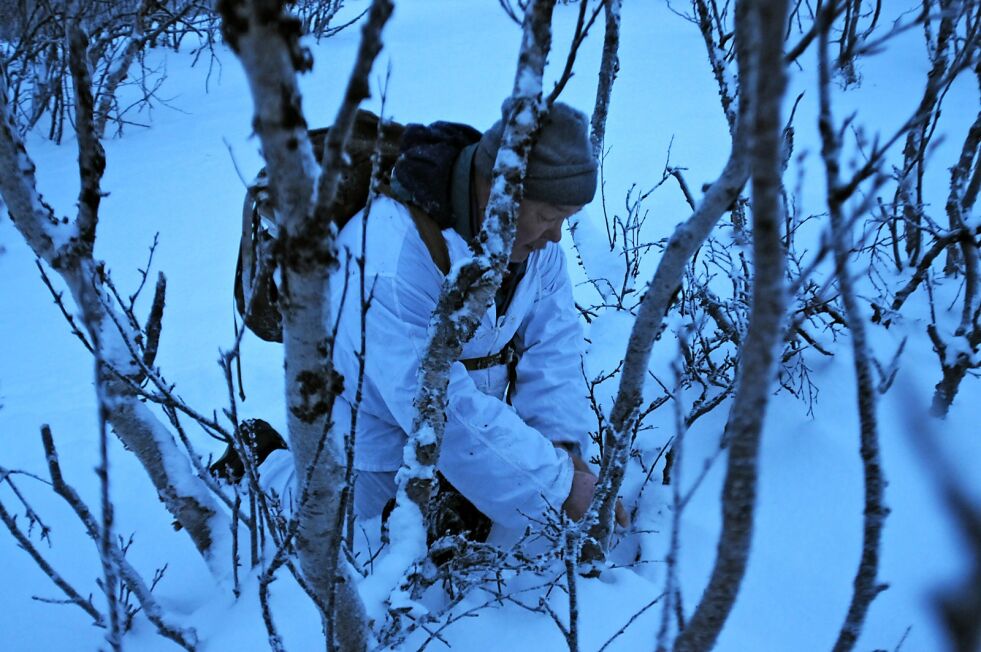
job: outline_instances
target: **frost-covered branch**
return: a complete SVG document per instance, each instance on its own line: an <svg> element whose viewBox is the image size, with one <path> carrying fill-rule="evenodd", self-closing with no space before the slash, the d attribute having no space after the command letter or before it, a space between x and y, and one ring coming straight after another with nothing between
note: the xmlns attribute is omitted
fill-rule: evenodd
<svg viewBox="0 0 981 652"><path fill-rule="evenodd" d="M917 111L922 123L909 131L906 137L903 163L899 169L894 204L904 223L905 251L909 263L915 264L921 252L921 235L918 227L922 224L923 190L923 175L927 151L933 132L931 125L935 123L947 87L965 63L971 62L955 53L956 30L958 22L970 11L970 3L951 0L940 0L941 13L935 41L931 43L930 30L926 31L932 64ZM924 14L928 11L931 3L924 2ZM975 32L972 39L976 42L978 36Z"/></svg>
<svg viewBox="0 0 981 652"><path fill-rule="evenodd" d="M707 587L687 626L675 641L674 652L695 652L712 648L732 608L744 577L749 557L755 513L759 443L776 362L776 347L782 340L781 329L786 307L785 260L780 233L783 222L782 177L782 125L780 108L786 85L786 75L782 49L782 38L788 6L786 1L745 0L737 5L737 57L752 57L755 63L742 69L751 73L741 75L740 97L752 96L753 107L751 125L753 244L754 275L749 326L742 350L736 392L723 439L728 443L728 462L722 497L722 530L719 537L716 561ZM750 51L744 49L749 43L755 44Z"/></svg>
<svg viewBox="0 0 981 652"><path fill-rule="evenodd" d="M397 477L397 506L389 521L391 529L400 535L393 539L390 555L402 568L393 570L392 580L399 581L406 567L421 559L426 553L425 519L429 510L439 452L446 420L447 391L451 365L459 358L464 343L469 340L501 283L514 241L519 201L522 196L527 160L543 113L542 76L551 41L551 18L555 0L536 0L529 3L523 25L523 37L512 96L507 105L502 142L492 172L491 191L481 229L474 246L475 256L455 266L446 277L429 328L429 340L418 377L418 391L414 401L417 413L404 453L403 463ZM402 606L407 596L405 585L392 596L392 606Z"/></svg>
<svg viewBox="0 0 981 652"><path fill-rule="evenodd" d="M144 43L144 21L152 7L156 4L155 0L141 0L140 4L135 10L131 33L121 48L121 52L111 63L108 68L105 81L100 91L98 105L94 112L92 127L98 139L104 136L109 113L115 100L116 91L120 84L126 79L129 70L137 54L142 50ZM180 14L187 11L189 7L185 7Z"/></svg>
<svg viewBox="0 0 981 652"><path fill-rule="evenodd" d="M622 0L605 0L604 4L605 14L605 35L595 103L592 115L590 137L594 158L601 160L612 88L620 67L618 54L620 37L620 16Z"/></svg>
<svg viewBox="0 0 981 652"><path fill-rule="evenodd" d="M721 26L714 21L710 12L708 2L713 0L693 0L693 4L697 14L698 24L706 46L709 61L719 89L720 100L730 131L735 132L737 124L737 108L733 105L737 102L738 82L732 78L731 74L727 68L727 54L721 44L724 34L715 32L721 31Z"/></svg>

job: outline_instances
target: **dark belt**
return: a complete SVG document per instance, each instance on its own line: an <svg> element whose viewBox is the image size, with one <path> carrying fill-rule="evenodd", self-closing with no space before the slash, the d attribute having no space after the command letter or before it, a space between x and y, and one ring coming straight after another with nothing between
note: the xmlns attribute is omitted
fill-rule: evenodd
<svg viewBox="0 0 981 652"><path fill-rule="evenodd" d="M469 372L476 371L498 366L505 366L507 370L508 385L505 394L505 401L510 405L517 378L517 364L520 358L515 339L511 339L499 353L484 357L459 360Z"/></svg>
<svg viewBox="0 0 981 652"><path fill-rule="evenodd" d="M468 371L475 371L482 370L497 366L507 366L509 369L516 364L518 356L515 341L512 339L499 353L483 357L466 359L460 361Z"/></svg>

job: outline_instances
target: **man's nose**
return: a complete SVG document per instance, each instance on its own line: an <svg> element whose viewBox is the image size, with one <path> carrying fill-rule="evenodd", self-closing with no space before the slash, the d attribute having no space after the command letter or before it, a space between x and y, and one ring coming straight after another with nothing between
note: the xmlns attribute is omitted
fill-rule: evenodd
<svg viewBox="0 0 981 652"><path fill-rule="evenodd" d="M544 235L547 240L551 242L557 243L561 240L562 234L562 224L560 223L546 231Z"/></svg>

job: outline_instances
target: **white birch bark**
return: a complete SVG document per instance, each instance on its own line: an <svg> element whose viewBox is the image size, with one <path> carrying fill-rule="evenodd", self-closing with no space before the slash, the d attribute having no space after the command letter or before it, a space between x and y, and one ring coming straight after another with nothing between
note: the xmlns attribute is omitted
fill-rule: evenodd
<svg viewBox="0 0 981 652"><path fill-rule="evenodd" d="M958 17L954 10L954 0L938 0L941 14L936 43L927 42L932 64L917 113L924 122L908 130L904 149L904 160L900 170L894 204L902 214L899 218L903 220L903 232L905 239L905 251L909 264L915 265L921 253L921 235L919 230L923 205L922 192L922 179L927 147L931 136L930 124L941 97L941 90L950 65L950 50L955 33L955 27ZM929 11L929 3L924 3L924 11Z"/></svg>
<svg viewBox="0 0 981 652"><path fill-rule="evenodd" d="M331 407L343 381L331 365L329 274L338 264L334 241L336 230L330 218L336 191L342 153L359 102L368 96L368 73L381 47L380 32L394 8L390 0L373 0L354 69L325 154L325 166L321 172L308 136L296 75L311 68L309 53L299 44L300 23L286 13L281 0L252 0L219 2L225 38L238 55L245 69L255 106L254 125L263 147L279 226L282 276L281 293L289 436L298 480L307 483L296 494L307 497L299 507L296 545L304 575L316 596L324 617L329 649L362 650L367 644L366 615L349 566L338 561L343 520L340 497L345 478L343 456L329 432Z"/></svg>
<svg viewBox="0 0 981 652"><path fill-rule="evenodd" d="M594 158L601 162L603 145L605 138L606 125L613 85L620 68L618 53L620 37L621 8L622 0L606 0L604 5L605 15L605 28L604 43L594 108L591 120L591 128L590 139Z"/></svg>

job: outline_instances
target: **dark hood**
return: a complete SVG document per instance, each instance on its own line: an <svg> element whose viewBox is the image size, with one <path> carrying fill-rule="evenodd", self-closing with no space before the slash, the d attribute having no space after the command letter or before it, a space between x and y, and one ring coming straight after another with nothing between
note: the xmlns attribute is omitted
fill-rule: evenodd
<svg viewBox="0 0 981 652"><path fill-rule="evenodd" d="M454 224L452 193L454 164L464 148L479 141L482 133L465 124L438 121L427 126L416 124L408 124L402 137L401 152L394 166L392 176L392 189L399 198L415 205L437 222L441 228L451 228Z"/></svg>

